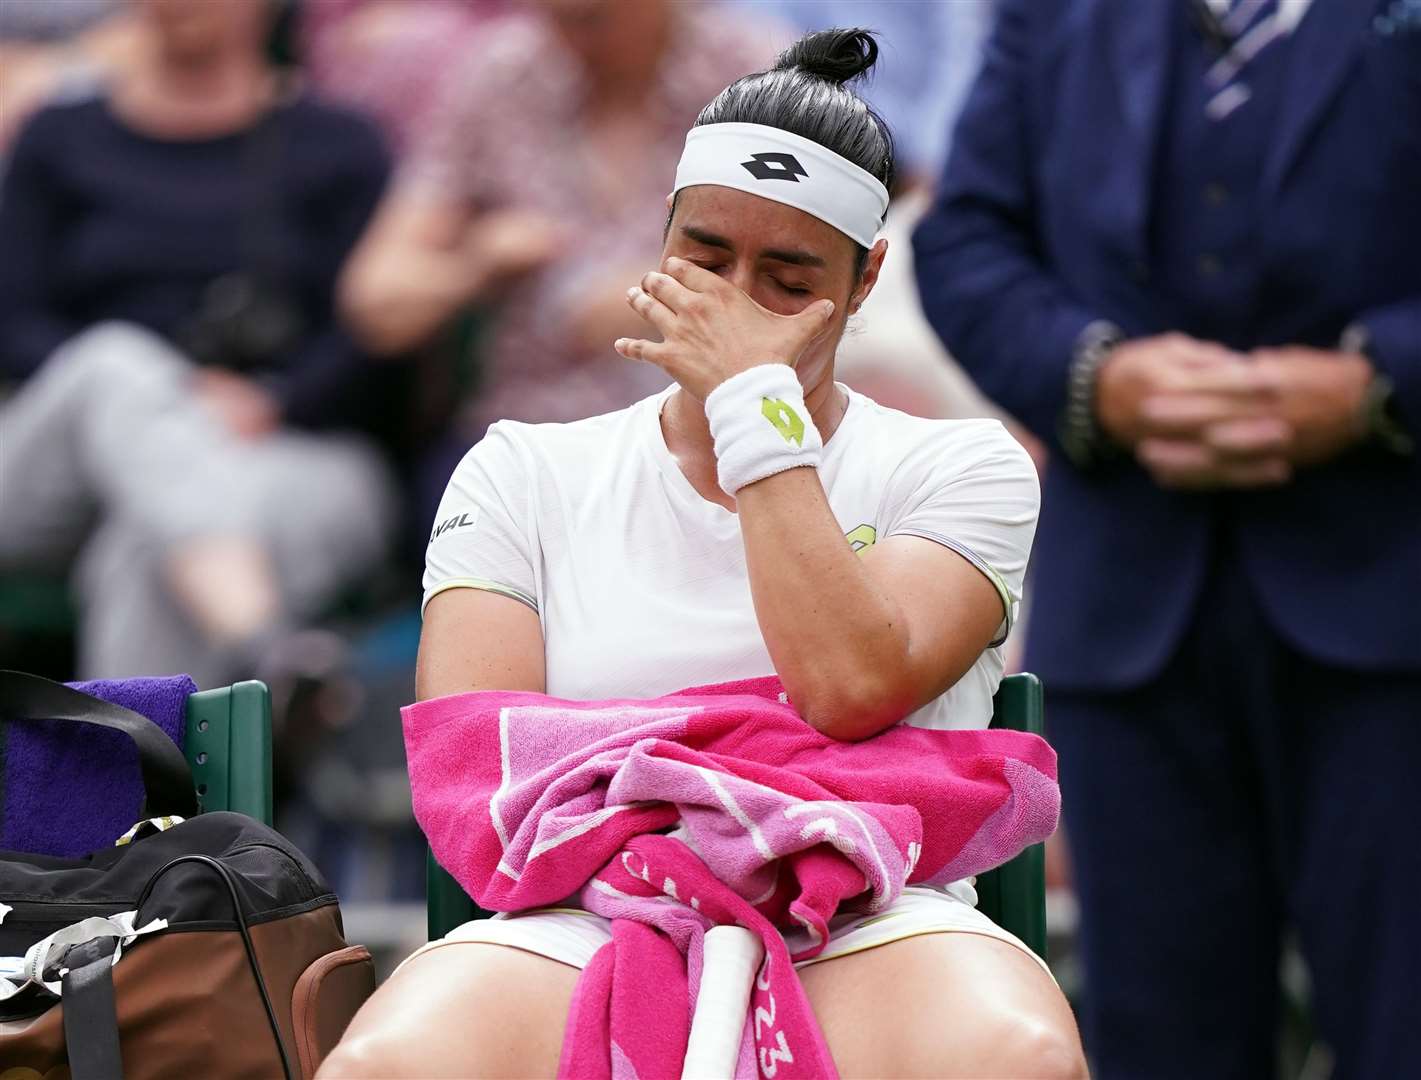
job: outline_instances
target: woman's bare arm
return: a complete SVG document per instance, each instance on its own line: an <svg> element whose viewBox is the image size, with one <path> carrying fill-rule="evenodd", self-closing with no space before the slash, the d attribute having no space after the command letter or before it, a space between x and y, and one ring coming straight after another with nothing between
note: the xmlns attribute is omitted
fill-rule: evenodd
<svg viewBox="0 0 1421 1080"><path fill-rule="evenodd" d="M343 273L339 293L342 313L365 348L376 355L394 355L425 344L466 307L482 301L493 289L547 262L555 253L558 232L542 215L513 209L476 214L461 206L398 190L386 199Z"/></svg>
<svg viewBox="0 0 1421 1080"><path fill-rule="evenodd" d="M347 264L338 289L342 313L365 348L378 356L398 353L425 344L480 289L477 275L463 252L461 242L471 217L461 208L396 193L386 199Z"/></svg>
<svg viewBox="0 0 1421 1080"><path fill-rule="evenodd" d="M961 555L933 541L910 536L888 537L859 556L847 542L829 506L817 469L791 469L742 488L736 496L756 616L777 673L801 714L814 728L839 739L863 739L889 727L956 684L992 641L1005 613L998 592L985 576Z"/></svg>
<svg viewBox="0 0 1421 1080"><path fill-rule="evenodd" d="M426 606L416 669L416 698L423 700L476 690L545 691L545 650L539 617L531 608L517 600L496 593L470 588L453 588L435 595Z"/></svg>

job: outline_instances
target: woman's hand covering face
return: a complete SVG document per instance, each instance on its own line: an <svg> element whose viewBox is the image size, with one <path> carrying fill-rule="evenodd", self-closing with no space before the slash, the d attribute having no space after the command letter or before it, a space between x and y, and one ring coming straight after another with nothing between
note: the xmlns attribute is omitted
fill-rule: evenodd
<svg viewBox="0 0 1421 1080"><path fill-rule="evenodd" d="M625 358L648 361L662 368L696 399L703 401L720 383L752 367L768 363L782 363L794 368L806 351L828 331L833 323L834 303L823 299L790 316L768 311L735 285L685 259L668 257L659 271L648 272L627 294L628 304L660 333L663 341L619 337L613 346Z"/></svg>

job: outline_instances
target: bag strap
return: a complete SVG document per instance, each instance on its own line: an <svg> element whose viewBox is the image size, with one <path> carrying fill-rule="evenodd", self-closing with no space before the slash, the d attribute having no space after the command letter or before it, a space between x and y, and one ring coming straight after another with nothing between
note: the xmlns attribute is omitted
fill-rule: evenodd
<svg viewBox="0 0 1421 1080"><path fill-rule="evenodd" d="M250 968L275 1042L284 1080L298 1080L298 1074L293 1071L279 1022L261 970L237 883L232 870L219 860L205 854L194 853L179 856L169 861L151 876L137 902L135 913L142 910L159 879L175 867L187 863L197 863L215 872L222 881L233 906L234 915Z"/></svg>
<svg viewBox="0 0 1421 1080"><path fill-rule="evenodd" d="M0 724L18 721L47 719L90 724L124 732L138 748L145 798L142 817L169 816L196 816L198 809L192 773L184 754L160 727L137 712L92 696L45 678L15 671L0 670Z"/></svg>
<svg viewBox="0 0 1421 1080"><path fill-rule="evenodd" d="M113 982L113 953L119 939L105 936L74 947L64 961L70 965L62 979L62 1018L71 1080L122 1080L123 1068Z"/></svg>

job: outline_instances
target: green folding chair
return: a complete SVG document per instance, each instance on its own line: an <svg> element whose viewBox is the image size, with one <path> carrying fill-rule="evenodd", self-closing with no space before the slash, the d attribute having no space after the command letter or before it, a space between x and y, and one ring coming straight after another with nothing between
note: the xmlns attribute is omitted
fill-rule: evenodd
<svg viewBox="0 0 1421 1080"><path fill-rule="evenodd" d="M244 681L226 687L194 693L187 698L184 753L192 770L200 811L229 811L243 813L270 826L273 821L272 745L271 700L268 688L260 681Z"/></svg>
<svg viewBox="0 0 1421 1080"><path fill-rule="evenodd" d="M1042 958L1046 958L1045 885L1044 845L1036 844L1002 866L977 877L979 909L1000 926L1017 936ZM461 923L491 914L480 909L430 853L427 857L427 924L430 941L441 937ZM1043 691L1040 680L1032 674L1020 674L1004 678L995 699L992 727L1042 734L1044 729Z"/></svg>
<svg viewBox="0 0 1421 1080"><path fill-rule="evenodd" d="M1045 902L1045 843L1032 845L1007 863L977 877L978 908L1001 927L1014 934L1044 960L1048 959ZM994 712L991 727L1044 735L1044 695L1041 681L1033 674L1023 673L1004 678L994 699Z"/></svg>

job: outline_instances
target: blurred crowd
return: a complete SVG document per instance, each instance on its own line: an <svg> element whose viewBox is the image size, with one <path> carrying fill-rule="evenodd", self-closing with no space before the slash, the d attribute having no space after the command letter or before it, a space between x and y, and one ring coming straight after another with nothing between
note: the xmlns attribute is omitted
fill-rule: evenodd
<svg viewBox="0 0 1421 1080"><path fill-rule="evenodd" d="M658 370L618 359L609 342L637 328L621 293L658 259L662 202L686 131L702 104L733 78L763 68L799 30L865 17L862 3L686 3L667 0L203 0L7 0L0 18L3 190L0 206L0 374L8 393L5 499L26 509L0 537L0 569L69 579L78 616L76 671L84 676L183 668L207 686L304 657L331 658L301 632L411 565L451 468L494 418L560 422L618 408L662 386ZM873 4L888 58L875 100L901 135L904 181L889 229L902 250L944 156L950 118L970 83L990 4ZM983 415L992 409L950 363L920 314L906 257L876 294L844 361L847 377L879 400L930 415Z"/></svg>
<svg viewBox="0 0 1421 1080"><path fill-rule="evenodd" d="M883 55L866 95L895 132L900 177L885 227L892 255L840 356L839 378L884 403L924 417L1000 416L1035 456L1047 480L1028 661L1045 675L1063 747L1068 814L1079 823L1087 966L1096 996L1084 1030L1097 1061L1125 1076L1140 1061L1109 1035L1137 1003L1184 1015L1130 960L1141 947L1102 930L1131 921L1157 835L1104 838L1125 819L1168 831L1174 822L1130 809L1168 788L1185 818L1219 790L1259 785L1259 803L1227 804L1178 825L1188 874L1213 876L1202 852L1236 815L1263 823L1236 857L1276 866L1276 878L1237 884L1220 901L1257 932L1283 908L1309 932L1347 909L1292 904L1300 874L1343 863L1303 842L1299 822L1361 789L1316 784L1300 802L1278 793L1325 768L1285 722L1196 746L1197 718L1234 699L1255 710L1281 678L1346 713L1362 700L1328 672L1367 673L1370 715L1421 717L1415 610L1357 621L1421 586L1417 568L1418 180L1421 175L1421 7L1410 0L1179 0L1155 26L1132 3L852 0L2 0L0 15L0 664L86 678L187 670L205 687L258 674L276 693L287 820L354 891L418 893L419 861L393 708L410 698L423 545L449 472L493 420L564 421L618 409L662 387L660 370L619 359L610 342L641 331L623 292L659 259L666 196L686 132L706 101L808 29L862 25L877 30ZM369 868L371 844L350 839L362 820L405 834ZM1145 712L1178 744L1158 753L1133 746ZM1195 920L1182 889L1162 880L1159 910ZM1338 985L1356 985L1345 957L1314 949ZM1219 1007L1268 1025L1268 998ZM1379 960L1364 975L1381 994L1400 979ZM1274 657L1266 675L1238 660L1255 647ZM1237 953L1249 945L1223 936L1194 951ZM1094 797L1122 775L1138 778L1116 800ZM1251 960L1273 980L1279 957L1272 945ZM1359 1035L1350 1060L1386 1060ZM1366 581L1337 576L1343 548ZM1364 1027L1334 1002L1336 1031ZM1257 778L1258 753L1289 768ZM1304 176L1291 203L1276 194L1294 173ZM1195 777L1162 776L1161 753ZM1346 874L1389 890L1354 860ZM1414 856L1396 872L1421 887ZM1182 1019L1169 1039L1201 1041ZM1181 979L1184 997L1213 993Z"/></svg>

